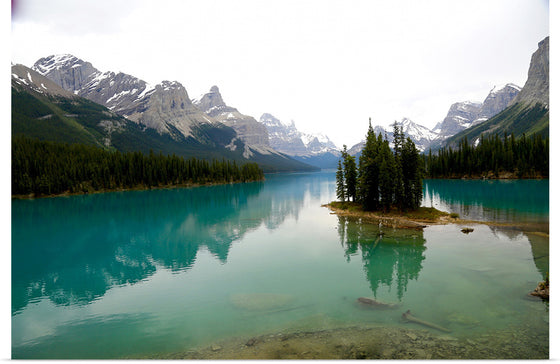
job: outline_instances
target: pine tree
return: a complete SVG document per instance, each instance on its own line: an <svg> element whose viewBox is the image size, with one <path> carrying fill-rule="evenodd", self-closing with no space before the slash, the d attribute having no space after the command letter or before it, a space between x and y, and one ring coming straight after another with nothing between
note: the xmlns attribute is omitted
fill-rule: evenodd
<svg viewBox="0 0 560 364"><path fill-rule="evenodd" d="M383 209L388 212L395 205L400 211L419 208L423 197L422 185L423 171L427 164L433 163L433 157L430 153L427 163L425 157L421 158L415 145L409 137L405 139L402 128L394 123L395 148L393 153L387 140L381 133L376 137L370 121L366 141L359 163L359 167L356 172L355 157L349 156L345 145L343 149L337 172L337 197L342 196L360 202L364 210L376 210ZM466 161L470 160L471 156L467 154ZM358 184L355 191L356 175Z"/></svg>
<svg viewBox="0 0 560 364"><path fill-rule="evenodd" d="M396 166L394 157L390 149L388 141L386 139L382 145L380 153L381 157L381 162L379 170L379 184L380 206L382 208L387 212L393 204L394 200Z"/></svg>
<svg viewBox="0 0 560 364"><path fill-rule="evenodd" d="M351 198L353 202L356 201L357 187L357 173L356 166L355 157L347 154L344 163L344 174L346 185L346 192L349 202Z"/></svg>
<svg viewBox="0 0 560 364"><path fill-rule="evenodd" d="M402 209L417 209L420 205L422 197L422 183L419 154L413 141L409 138L407 138L403 146L401 154L401 166L402 172L403 192Z"/></svg>
<svg viewBox="0 0 560 364"><path fill-rule="evenodd" d="M339 159L338 164L338 166L336 174L336 193L337 197L340 201L345 202L346 197L344 179L344 174L341 161Z"/></svg>
<svg viewBox="0 0 560 364"><path fill-rule="evenodd" d="M371 124L371 119L370 117L368 131L366 137L366 142L359 160L358 191L360 201L364 210L368 211L377 209L379 204L379 168L378 151L379 147L378 142Z"/></svg>
<svg viewBox="0 0 560 364"><path fill-rule="evenodd" d="M397 122L393 123L394 145L395 173L395 181L394 202L399 210L403 210L406 204L405 201L405 197L402 160L402 152L404 144L404 134L402 128L398 126Z"/></svg>

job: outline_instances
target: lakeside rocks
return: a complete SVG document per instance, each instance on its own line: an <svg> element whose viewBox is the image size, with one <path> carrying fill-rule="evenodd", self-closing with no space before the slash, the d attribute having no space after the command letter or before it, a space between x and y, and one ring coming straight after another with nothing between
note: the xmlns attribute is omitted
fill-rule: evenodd
<svg viewBox="0 0 560 364"><path fill-rule="evenodd" d="M535 290L529 293L532 296L539 297L547 301L549 300L549 281L548 276L545 281L539 282Z"/></svg>
<svg viewBox="0 0 560 364"><path fill-rule="evenodd" d="M429 225L426 224L444 224L448 223L447 219L449 219L449 213L441 213L445 215L434 219L415 219L402 216L394 216L384 215L380 212L352 211L335 207L333 204L326 204L321 207L328 207L334 215L358 218L368 223L374 223L393 228L399 228L421 230Z"/></svg>
<svg viewBox="0 0 560 364"><path fill-rule="evenodd" d="M303 331L271 333L249 338L237 338L189 351L151 357L163 359L211 359L215 360L234 359L259 359L263 360L278 359L421 359L548 359L549 355L548 334L546 330L537 331L532 327L524 325L494 331L468 338L457 338L448 334L440 335L424 330L417 330L394 327L368 326L355 326L313 331ZM214 350L217 346L221 350Z"/></svg>

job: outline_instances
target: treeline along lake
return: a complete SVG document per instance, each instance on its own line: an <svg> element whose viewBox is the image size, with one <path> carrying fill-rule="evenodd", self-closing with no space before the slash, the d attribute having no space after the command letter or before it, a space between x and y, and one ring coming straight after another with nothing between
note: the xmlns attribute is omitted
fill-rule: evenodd
<svg viewBox="0 0 560 364"><path fill-rule="evenodd" d="M79 144L70 144L50 142L17 136L12 139L12 195L33 194L37 196L65 193L79 193L103 190L126 189L142 187L146 188L177 185L242 182L262 180L264 175L260 167L255 163L238 164L234 161L222 160L186 159L173 155L166 155L150 153L109 151L98 147Z"/></svg>

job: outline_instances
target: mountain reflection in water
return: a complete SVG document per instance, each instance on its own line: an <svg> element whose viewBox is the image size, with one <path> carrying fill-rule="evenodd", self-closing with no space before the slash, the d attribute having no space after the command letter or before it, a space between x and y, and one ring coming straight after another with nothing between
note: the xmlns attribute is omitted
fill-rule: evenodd
<svg viewBox="0 0 560 364"><path fill-rule="evenodd" d="M200 249L206 249L224 265L227 261L231 245L246 234L262 225L271 230L275 229L289 216L297 217L307 194L319 195L330 175L297 174L273 177L270 181L205 187L123 192L33 200L12 200L12 314L22 310L30 301L45 296L58 305L86 304L104 295L111 286L136 283L146 279L155 273L157 264L176 272L192 269ZM47 238L57 244L43 244Z"/></svg>

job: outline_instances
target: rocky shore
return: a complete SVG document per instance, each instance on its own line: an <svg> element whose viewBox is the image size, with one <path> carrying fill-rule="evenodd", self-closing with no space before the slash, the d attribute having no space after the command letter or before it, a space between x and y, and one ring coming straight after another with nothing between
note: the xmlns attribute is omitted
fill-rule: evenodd
<svg viewBox="0 0 560 364"><path fill-rule="evenodd" d="M357 203L340 203L335 201L321 206L330 209L332 214L349 217L358 218L367 223L381 224L388 227L397 228L404 228L422 230L425 226L444 224L465 222L457 218L454 218L448 213L432 208L427 208L423 207L416 211L408 213L401 213L396 211L384 212L378 212L362 211Z"/></svg>
<svg viewBox="0 0 560 364"><path fill-rule="evenodd" d="M403 359L547 359L549 355L548 330L535 331L532 327L526 325L521 327L513 327L486 333L473 338L457 338L448 334L439 335L428 331L408 328L372 326L366 327L346 327L313 331L301 331L269 334L247 338L237 338L215 343L207 347L169 354L153 356L149 358L170 359L210 359L214 360L235 359Z"/></svg>
<svg viewBox="0 0 560 364"><path fill-rule="evenodd" d="M513 223L503 222L482 221L461 219L455 215L432 208L421 207L418 211L403 213L392 211L387 213L375 211L375 212L364 211L354 208L341 208L338 202L332 202L321 206L330 209L332 214L358 219L365 223L381 224L388 227L400 229L410 229L421 230L426 227L433 225L438 225L455 224L459 225L464 233L469 233L474 231L473 225L479 224L507 229L517 230L522 232L541 236L545 238L549 238L549 225L541 223L525 223L517 222Z"/></svg>

